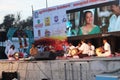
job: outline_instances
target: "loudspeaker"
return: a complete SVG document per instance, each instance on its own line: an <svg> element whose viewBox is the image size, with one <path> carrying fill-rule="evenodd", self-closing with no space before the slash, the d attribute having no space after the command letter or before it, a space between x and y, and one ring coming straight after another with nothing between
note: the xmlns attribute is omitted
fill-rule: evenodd
<svg viewBox="0 0 120 80"><path fill-rule="evenodd" d="M45 51L47 52L38 53L38 54L34 56L35 60L55 60L56 58L56 53L51 52L49 51Z"/></svg>
<svg viewBox="0 0 120 80"><path fill-rule="evenodd" d="M0 59L7 59L7 55L5 53L5 47L1 46L0 47Z"/></svg>
<svg viewBox="0 0 120 80"><path fill-rule="evenodd" d="M10 80L17 79L18 80L18 73L16 72L4 72L3 70L2 75L2 80Z"/></svg>

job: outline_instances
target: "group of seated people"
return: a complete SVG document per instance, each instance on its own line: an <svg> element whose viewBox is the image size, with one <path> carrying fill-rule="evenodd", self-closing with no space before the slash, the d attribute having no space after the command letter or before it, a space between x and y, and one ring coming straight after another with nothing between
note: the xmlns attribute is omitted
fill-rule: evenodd
<svg viewBox="0 0 120 80"><path fill-rule="evenodd" d="M103 44L105 44L101 47L97 48L96 49L94 45L91 45L93 44L89 41L88 40L87 44L85 40L81 40L81 42L77 45L79 46L74 47L76 46L73 46L70 42L68 47L67 49L67 53L68 52L67 56L72 56L73 57L78 56L80 58L89 56L93 56L104 57L111 56L111 50L110 45L107 41L107 39L103 39Z"/></svg>
<svg viewBox="0 0 120 80"><path fill-rule="evenodd" d="M23 58L24 57L24 53L16 51L15 46L12 44L9 49L7 54L7 58L10 60L19 60L19 58Z"/></svg>
<svg viewBox="0 0 120 80"><path fill-rule="evenodd" d="M16 50L14 45L11 45L9 51L8 49L7 58L10 60L19 60L19 58L24 58L25 57L25 53L17 51ZM38 54L38 50L36 46L34 45L36 44L32 44L32 46L30 50L30 53L28 57L33 56L37 54Z"/></svg>
<svg viewBox="0 0 120 80"><path fill-rule="evenodd" d="M62 56L69 57L76 57L74 58L78 57L76 58L81 58L89 56L95 56L102 57L106 57L111 55L111 50L110 45L107 41L107 39L103 39L103 42L104 46L103 47L95 48L95 46L89 41L88 40L87 44L85 40L81 40L78 44L77 46L73 46L70 42L66 47L66 51L64 51L64 55ZM17 54L15 50L15 46L13 45L12 44L9 50L7 55L9 59L10 58L13 58L13 55L15 59L19 58L18 55L19 55L20 57L20 54ZM29 56L33 56L33 58L36 54L40 53L37 47L36 47L34 43L33 43L31 48L30 51ZM54 51L52 47L52 50L49 51L53 51L52 52L57 54L59 53L55 52L55 49ZM21 55L22 57L24 57L24 55Z"/></svg>
<svg viewBox="0 0 120 80"><path fill-rule="evenodd" d="M66 56L69 57L76 57L81 58L89 56L96 56L101 57L105 57L109 56L107 57L111 56L111 49L110 45L107 41L107 39L103 39L103 43L104 45L102 47L96 48L95 47L92 43L93 42L88 41L87 44L85 40L81 40L78 44L79 45L75 46L70 43L66 46L66 51L64 53L65 58ZM32 48L30 50L30 55L33 56L37 54L38 52L38 48L34 46L36 45L32 44ZM57 54L59 53L56 53L54 49L53 48L49 51L52 51Z"/></svg>
<svg viewBox="0 0 120 80"><path fill-rule="evenodd" d="M16 50L14 45L11 45L9 50L8 51L7 56L9 60L19 60L19 58L24 58L25 56L24 57L25 53L17 51ZM30 48L30 53L28 57L33 56L37 54L38 54L38 48L36 47L34 43L33 42L31 49Z"/></svg>

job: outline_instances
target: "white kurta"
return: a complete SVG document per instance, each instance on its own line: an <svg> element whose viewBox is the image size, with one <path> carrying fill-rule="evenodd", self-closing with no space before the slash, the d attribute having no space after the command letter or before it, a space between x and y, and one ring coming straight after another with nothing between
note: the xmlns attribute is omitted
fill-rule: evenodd
<svg viewBox="0 0 120 80"><path fill-rule="evenodd" d="M112 15L109 21L109 23L108 32L119 31L120 31L120 15L117 17L116 15Z"/></svg>
<svg viewBox="0 0 120 80"><path fill-rule="evenodd" d="M104 50L107 52L103 53L107 56L108 56L112 53L111 52L110 44L106 42L104 45Z"/></svg>
<svg viewBox="0 0 120 80"><path fill-rule="evenodd" d="M89 48L88 44L84 43L80 46L79 50L83 51L82 54L88 54L89 56Z"/></svg>
<svg viewBox="0 0 120 80"><path fill-rule="evenodd" d="M104 48L105 52L98 55L98 56L105 57L110 56L111 55L111 51L110 44L106 42L104 45Z"/></svg>
<svg viewBox="0 0 120 80"><path fill-rule="evenodd" d="M95 53L95 46L91 45L90 47L89 45L89 55L94 55Z"/></svg>

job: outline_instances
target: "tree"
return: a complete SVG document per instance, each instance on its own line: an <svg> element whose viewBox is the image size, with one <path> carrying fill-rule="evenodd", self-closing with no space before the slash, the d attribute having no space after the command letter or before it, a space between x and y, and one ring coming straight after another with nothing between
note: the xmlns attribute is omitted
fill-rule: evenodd
<svg viewBox="0 0 120 80"><path fill-rule="evenodd" d="M20 29L27 29L31 30L33 25L33 22L32 17L29 17L25 20L23 20L19 22Z"/></svg>
<svg viewBox="0 0 120 80"><path fill-rule="evenodd" d="M4 27L6 30L7 32L9 28L13 27L13 26L15 19L14 15L13 14L9 14L5 16L2 24L2 25L6 26Z"/></svg>
<svg viewBox="0 0 120 80"><path fill-rule="evenodd" d="M21 20L21 16L19 12L16 17L14 14L9 14L4 17L3 23L0 24L0 28L3 28L7 31L10 29L8 28L15 27L19 28L19 30L25 30L23 29L32 30L33 22L32 17L28 17L27 19L23 20Z"/></svg>
<svg viewBox="0 0 120 80"><path fill-rule="evenodd" d="M26 29L27 28L31 30L33 26L33 18L32 17L28 17L26 21L27 23Z"/></svg>
<svg viewBox="0 0 120 80"><path fill-rule="evenodd" d="M31 30L32 32L33 28L32 30L33 22L32 17L29 17L25 20L18 21L20 22L18 23L17 24L18 29L14 35L14 37L15 37L19 36L17 34L17 32L20 32L26 30ZM19 33L21 34L23 33ZM22 36L24 35L20 35Z"/></svg>

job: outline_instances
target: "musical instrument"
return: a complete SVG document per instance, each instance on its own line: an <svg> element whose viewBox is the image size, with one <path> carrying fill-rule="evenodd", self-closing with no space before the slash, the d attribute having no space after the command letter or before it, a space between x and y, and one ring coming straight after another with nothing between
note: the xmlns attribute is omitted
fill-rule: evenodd
<svg viewBox="0 0 120 80"><path fill-rule="evenodd" d="M96 51L95 49L97 56L99 56L104 53L102 52L104 51L102 47L98 47L100 48L96 48Z"/></svg>
<svg viewBox="0 0 120 80"><path fill-rule="evenodd" d="M70 56L74 56L77 55L79 50L76 48L72 48L74 49L70 49L68 52L68 53Z"/></svg>
<svg viewBox="0 0 120 80"><path fill-rule="evenodd" d="M24 53L20 52L15 52L13 56L15 59L15 60L19 60L19 58L23 58L24 57Z"/></svg>

